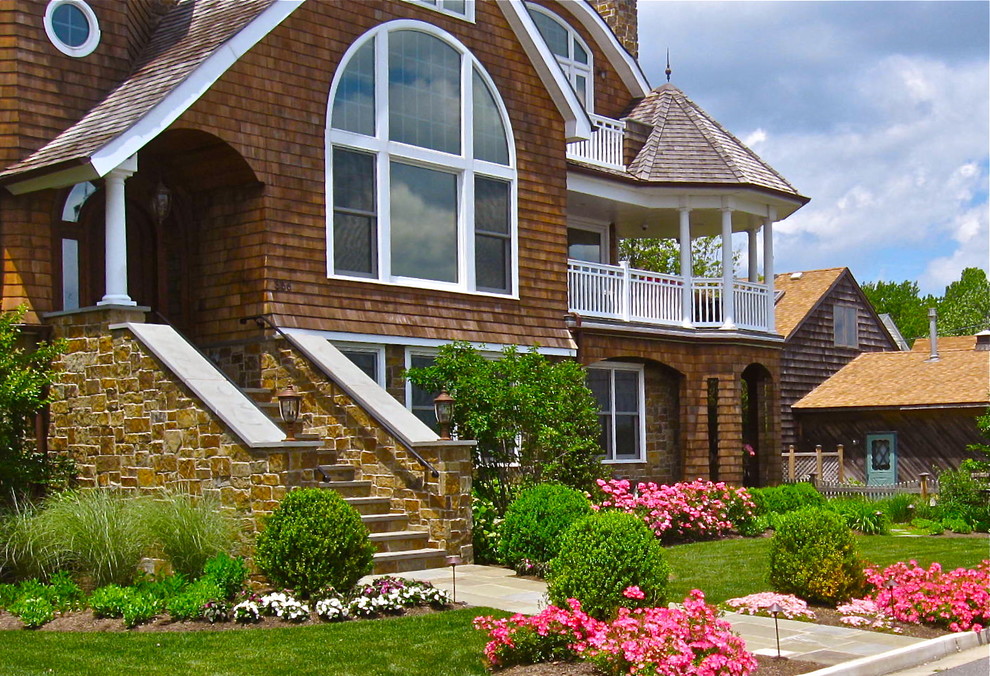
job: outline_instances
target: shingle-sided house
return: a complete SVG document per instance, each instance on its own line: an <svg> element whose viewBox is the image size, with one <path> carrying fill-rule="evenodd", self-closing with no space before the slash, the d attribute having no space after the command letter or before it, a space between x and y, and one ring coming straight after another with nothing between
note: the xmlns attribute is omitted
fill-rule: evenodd
<svg viewBox="0 0 990 676"><path fill-rule="evenodd" d="M792 407L804 434L828 447L841 443L845 445L847 475L871 485L882 485L916 480L922 472L937 474L940 470L958 467L964 459L981 457L978 452L968 450L968 446L983 442L975 418L985 413L990 402L990 331L978 336L938 338L933 356L929 340L917 340L912 351L863 353Z"/></svg>
<svg viewBox="0 0 990 676"><path fill-rule="evenodd" d="M251 522L293 487L320 483L352 494L384 550L397 549L394 566L426 565L444 550L470 557L470 449L464 442L442 442L431 429L432 396L403 382L403 369L428 363L438 346L457 339L487 346L535 345L548 356L581 360L600 403L603 453L618 475L663 481L702 476L742 483L745 442L758 451L745 465L746 480L759 484L777 478L781 338L774 332L773 226L808 200L675 87L651 89L636 61L636 1L308 0L11 0L0 9L0 54L7 65L0 119L0 232L3 308L27 305L29 326L69 339L49 428L49 448L74 454L87 485L173 486L217 496ZM748 233L752 278L691 279L690 239L705 235ZM664 275L631 269L616 259L619 237L676 237L682 244L681 275ZM262 410L288 384L301 393L304 437L291 440Z"/></svg>
<svg viewBox="0 0 990 676"><path fill-rule="evenodd" d="M781 441L783 449L792 444L802 445L802 450L810 450L821 441L801 434L795 423L792 406L861 353L897 350L899 346L887 326L877 314L849 269L842 267L778 274L774 282L777 296L775 318L777 331L785 340L781 363Z"/></svg>

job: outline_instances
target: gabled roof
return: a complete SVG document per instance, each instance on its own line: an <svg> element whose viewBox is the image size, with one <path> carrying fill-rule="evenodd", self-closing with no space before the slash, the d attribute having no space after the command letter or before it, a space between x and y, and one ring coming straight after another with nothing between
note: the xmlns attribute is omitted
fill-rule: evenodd
<svg viewBox="0 0 990 676"><path fill-rule="evenodd" d="M161 20L130 76L80 120L26 159L0 172L0 182L10 184L14 193L59 185L57 178L52 186L23 179L42 173L47 175L64 169L66 175L61 185L104 176L162 131L193 103L240 57L301 4L302 0L189 0L179 3Z"/></svg>
<svg viewBox="0 0 990 676"><path fill-rule="evenodd" d="M902 352L877 352L861 354L791 408L802 410L854 409L869 408L896 408L900 409L974 406L986 406L990 401L990 351L978 351L974 349L941 349L938 361L928 361L928 352L917 350Z"/></svg>
<svg viewBox="0 0 990 676"><path fill-rule="evenodd" d="M774 287L779 297L775 305L775 321L777 333L789 339L820 304L848 269L844 267L826 269L776 274L774 280Z"/></svg>
<svg viewBox="0 0 990 676"><path fill-rule="evenodd" d="M641 150L628 167L628 172L638 178L654 182L725 185L730 184L746 185L772 190L805 200L791 184L678 89L668 83L652 91L634 106L627 117L651 126L652 130Z"/></svg>

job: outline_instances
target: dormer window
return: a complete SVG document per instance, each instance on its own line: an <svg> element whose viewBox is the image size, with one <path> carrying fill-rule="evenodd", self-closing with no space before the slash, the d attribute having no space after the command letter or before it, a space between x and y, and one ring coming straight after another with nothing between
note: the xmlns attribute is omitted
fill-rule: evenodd
<svg viewBox="0 0 990 676"><path fill-rule="evenodd" d="M577 32L557 15L539 5L528 3L527 8L537 28L550 50L554 54L581 102L587 112L593 112L593 67L591 51Z"/></svg>
<svg viewBox="0 0 990 676"><path fill-rule="evenodd" d="M45 31L53 45L64 54L74 57L87 56L95 50L100 41L100 30L95 12L82 0L51 0L48 4L44 18Z"/></svg>

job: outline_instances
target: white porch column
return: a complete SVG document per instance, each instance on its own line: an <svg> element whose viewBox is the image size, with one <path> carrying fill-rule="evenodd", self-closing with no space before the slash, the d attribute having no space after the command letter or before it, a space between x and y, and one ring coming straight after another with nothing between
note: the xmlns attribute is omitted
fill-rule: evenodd
<svg viewBox="0 0 990 676"><path fill-rule="evenodd" d="M105 232L105 295L96 305L120 305L135 306L136 302L129 297L127 287L127 248L125 180L137 170L136 154L107 174L105 178L106 199Z"/></svg>
<svg viewBox="0 0 990 676"><path fill-rule="evenodd" d="M732 247L732 208L728 206L722 206L722 213L722 304L722 329L731 330L735 329L734 316L733 264Z"/></svg>
<svg viewBox="0 0 990 676"><path fill-rule="evenodd" d="M679 221L680 231L679 235L680 253L680 274L683 283L682 292L682 324L684 328L692 328L693 324L692 317L693 295L691 238L690 231L690 209L682 206L679 210Z"/></svg>
<svg viewBox="0 0 990 676"><path fill-rule="evenodd" d="M758 260L758 243L757 238L758 226L752 226L747 230L748 238L748 278L751 283L759 283Z"/></svg>
<svg viewBox="0 0 990 676"><path fill-rule="evenodd" d="M773 223L776 219L776 210L771 208L763 226L763 271L767 292L767 330L772 333L776 333L775 324L775 290L773 248Z"/></svg>

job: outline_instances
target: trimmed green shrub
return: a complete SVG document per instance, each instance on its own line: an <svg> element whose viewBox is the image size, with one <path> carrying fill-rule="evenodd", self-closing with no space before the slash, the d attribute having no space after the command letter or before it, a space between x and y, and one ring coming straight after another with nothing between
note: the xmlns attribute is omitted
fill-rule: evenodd
<svg viewBox="0 0 990 676"><path fill-rule="evenodd" d="M249 574L247 566L243 558L239 557L232 557L225 553L219 553L206 561L203 570L203 579L215 584L222 592L224 599L231 600L242 590Z"/></svg>
<svg viewBox="0 0 990 676"><path fill-rule="evenodd" d="M863 565L857 554L853 533L839 514L829 510L817 508L806 508L785 514L769 545L769 582L776 592L794 594L808 601L834 605L855 596L865 585Z"/></svg>
<svg viewBox="0 0 990 676"><path fill-rule="evenodd" d="M866 535L886 535L890 533L890 519L879 507L875 502L854 498L847 499L836 499L829 502L829 507L842 516L849 527Z"/></svg>
<svg viewBox="0 0 990 676"><path fill-rule="evenodd" d="M577 598L585 612L601 620L611 619L619 607L655 607L665 603L670 569L664 557L662 547L651 530L635 515L618 512L604 512L590 515L574 523L563 535L558 555L551 560L547 578L549 600L556 605L566 607L567 598ZM641 599L626 598L623 594L626 588L638 586L645 597Z"/></svg>
<svg viewBox="0 0 990 676"><path fill-rule="evenodd" d="M939 492L936 518L942 519L954 517L963 519L976 530L987 531L990 527L990 505L983 490L989 487L987 482L974 478L967 468L957 470L946 470L939 474Z"/></svg>
<svg viewBox="0 0 990 676"><path fill-rule="evenodd" d="M350 589L362 576L371 572L374 549L360 515L335 492L318 489L302 489L290 492L267 520L264 530L258 535L255 562L273 584L294 589L297 593L306 597L327 585L338 589Z"/></svg>
<svg viewBox="0 0 990 676"><path fill-rule="evenodd" d="M235 530L231 518L216 500L169 492L165 492L143 504L143 517L148 531L174 570L193 580L201 575L206 561L215 554L230 552L233 548Z"/></svg>
<svg viewBox="0 0 990 676"><path fill-rule="evenodd" d="M508 508L500 530L499 554L501 562L515 568L525 560L536 563L547 563L558 554L561 536L576 520L591 514L591 503L584 493L560 484L547 483L524 489Z"/></svg>
<svg viewBox="0 0 990 676"><path fill-rule="evenodd" d="M12 605L9 609L11 613L20 619L26 628L34 629L40 627L49 622L54 618L54 609L51 602L48 599L40 597L22 597Z"/></svg>
<svg viewBox="0 0 990 676"><path fill-rule="evenodd" d="M122 587L118 585L107 585L94 590L89 599L89 605L97 617L112 618L119 618L123 616L125 606L138 594L133 588Z"/></svg>
<svg viewBox="0 0 990 676"><path fill-rule="evenodd" d="M957 517L950 517L943 520L941 525L946 529L958 534L969 534L973 532L973 528L965 521L967 520Z"/></svg>
<svg viewBox="0 0 990 676"><path fill-rule="evenodd" d="M122 616L125 626L132 628L140 624L146 623L158 615L161 611L162 605L161 601L151 596L139 593L135 593L122 605Z"/></svg>
<svg viewBox="0 0 990 676"><path fill-rule="evenodd" d="M168 600L166 604L166 608L172 620L177 621L200 619L203 615L203 609L206 604L215 601L222 601L224 592L220 587L210 580L204 578L188 586L184 591Z"/></svg>
<svg viewBox="0 0 990 676"><path fill-rule="evenodd" d="M916 529L920 530L929 535L942 535L945 529L941 521L937 521L925 518L916 518L911 521L911 526Z"/></svg>
<svg viewBox="0 0 990 676"><path fill-rule="evenodd" d="M782 484L778 486L748 489L756 506L755 515L761 515L771 513L782 514L797 510L805 507L824 506L827 502L814 486L806 482L790 484Z"/></svg>

